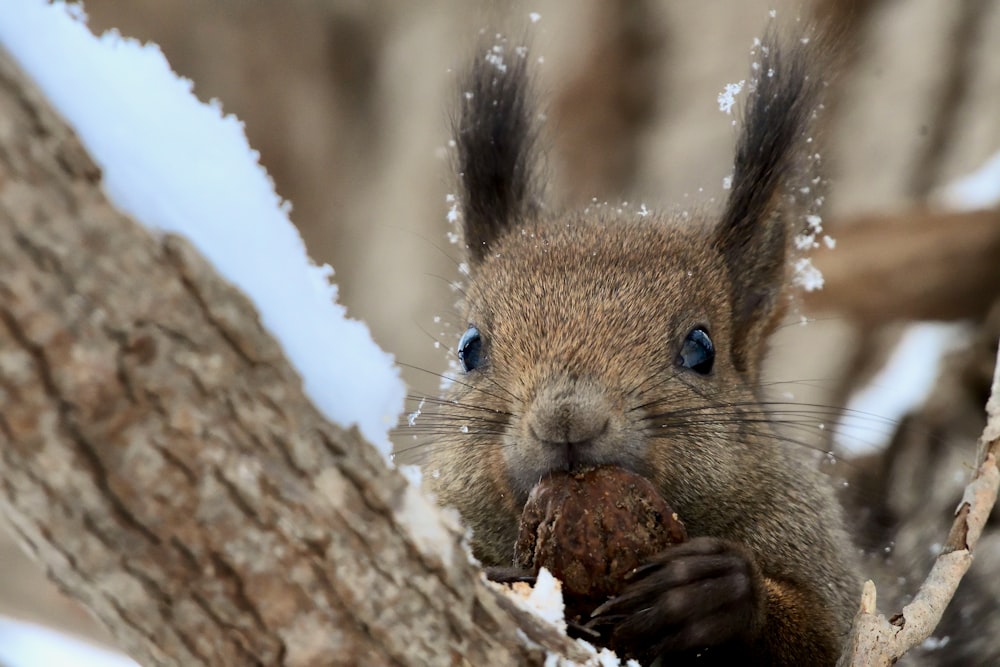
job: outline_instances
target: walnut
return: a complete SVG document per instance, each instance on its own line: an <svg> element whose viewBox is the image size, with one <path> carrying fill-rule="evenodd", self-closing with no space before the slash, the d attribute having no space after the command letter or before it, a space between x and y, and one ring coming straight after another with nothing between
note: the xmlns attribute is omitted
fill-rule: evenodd
<svg viewBox="0 0 1000 667"><path fill-rule="evenodd" d="M542 480L532 491L522 513L519 536L515 548L515 565L536 572L544 566L562 581L568 621L584 620L594 608L622 590L628 573L668 546L682 542L687 538L683 525L652 483L644 477L617 467L604 466L574 473L556 473Z"/></svg>

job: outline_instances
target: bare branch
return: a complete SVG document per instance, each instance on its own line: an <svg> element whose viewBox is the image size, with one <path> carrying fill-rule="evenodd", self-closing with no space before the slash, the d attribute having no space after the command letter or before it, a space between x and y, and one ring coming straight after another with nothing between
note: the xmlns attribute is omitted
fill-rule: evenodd
<svg viewBox="0 0 1000 667"><path fill-rule="evenodd" d="M990 397L986 405L987 423L978 444L977 468L966 489L943 550L936 560L929 574L912 601L888 621L875 611L875 589L871 582L866 583L860 611L855 620L847 650L838 664L859 667L879 667L894 664L899 657L931 636L973 559L973 552L996 500L1000 483L1000 472L997 467L997 458L1000 453L1000 351L994 373Z"/></svg>

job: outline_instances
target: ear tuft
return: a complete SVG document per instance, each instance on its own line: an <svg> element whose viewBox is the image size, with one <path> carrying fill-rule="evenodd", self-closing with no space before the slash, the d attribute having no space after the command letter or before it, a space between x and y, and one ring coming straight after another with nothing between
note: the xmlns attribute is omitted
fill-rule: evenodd
<svg viewBox="0 0 1000 667"><path fill-rule="evenodd" d="M504 43L482 49L482 55L473 61L463 81L459 112L452 125L457 147L458 173L463 191L461 198L464 237L472 262L481 260L490 246L504 231L537 211L540 193L537 189L535 148L537 133L525 47L510 48Z"/></svg>
<svg viewBox="0 0 1000 667"><path fill-rule="evenodd" d="M759 362L766 336L772 331L783 311L782 295L786 285L787 248L792 231L791 217L785 208L787 184L797 166L800 144L806 137L817 102L820 81L810 73L812 52L809 40L797 40L787 49L780 45L770 32L758 48L760 58L743 115L742 125L736 148L731 191L722 219L716 231L716 245L725 259L732 286L734 346L732 359L740 371L753 371Z"/></svg>

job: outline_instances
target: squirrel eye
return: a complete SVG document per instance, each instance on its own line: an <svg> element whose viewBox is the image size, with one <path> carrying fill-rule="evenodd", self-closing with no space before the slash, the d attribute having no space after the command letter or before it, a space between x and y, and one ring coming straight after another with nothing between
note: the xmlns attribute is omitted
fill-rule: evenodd
<svg viewBox="0 0 1000 667"><path fill-rule="evenodd" d="M481 353L482 343L480 333L475 326L470 325L459 341L458 350L458 356L464 371L469 372L477 368L481 362Z"/></svg>
<svg viewBox="0 0 1000 667"><path fill-rule="evenodd" d="M715 355L714 346L706 330L700 327L693 329L687 336L675 362L680 366L691 369L700 374L706 375L712 371Z"/></svg>

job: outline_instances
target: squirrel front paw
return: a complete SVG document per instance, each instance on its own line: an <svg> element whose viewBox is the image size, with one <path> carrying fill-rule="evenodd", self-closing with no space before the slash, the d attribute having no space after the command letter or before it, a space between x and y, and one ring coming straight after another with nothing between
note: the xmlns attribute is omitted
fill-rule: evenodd
<svg viewBox="0 0 1000 667"><path fill-rule="evenodd" d="M696 652L716 646L752 641L761 630L766 613L766 591L763 577L749 549L735 542L711 537L699 537L664 550L645 565L630 573L628 583L624 591L595 610L587 627L610 634L612 647L621 654L648 659L664 654Z"/></svg>

